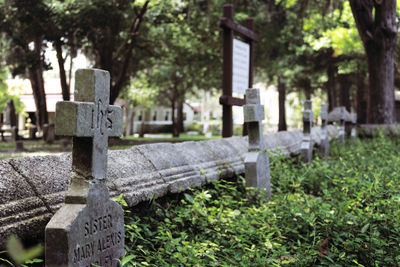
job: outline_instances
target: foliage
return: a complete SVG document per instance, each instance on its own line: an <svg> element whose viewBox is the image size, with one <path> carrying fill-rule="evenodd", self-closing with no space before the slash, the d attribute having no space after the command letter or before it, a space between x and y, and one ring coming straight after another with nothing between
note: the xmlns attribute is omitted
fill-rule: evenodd
<svg viewBox="0 0 400 267"><path fill-rule="evenodd" d="M40 244L28 249L24 249L22 242L14 235L12 235L8 238L6 246L8 251L0 251L0 254L7 253L12 260L4 258L0 258L0 262L7 263L8 266L19 266L26 267L40 263L43 263L43 259L37 258L35 257L41 256L44 250L42 245ZM15 263L16 265L12 264Z"/></svg>
<svg viewBox="0 0 400 267"><path fill-rule="evenodd" d="M264 191L245 188L243 179L217 181L208 186L163 199L154 199L151 203L135 208L126 219L126 243L127 256L123 259L125 266L278 266L287 264L293 266L312 266L316 265L333 266L398 266L400 262L400 211L400 181L398 175L400 139L390 140L384 137L358 142L354 145L349 144L344 148L334 144L332 148L332 155L328 162L316 158L310 166L296 163L296 159L286 159L280 156L271 156L271 174L273 193L273 199L269 202Z"/></svg>
<svg viewBox="0 0 400 267"><path fill-rule="evenodd" d="M304 39L316 50L323 48L333 48L335 56L346 54L358 53L363 54L363 46L354 21L349 3L345 1L340 8L336 8L328 15L324 16L320 13L315 13L311 16L305 19L305 22L303 27L304 33Z"/></svg>
<svg viewBox="0 0 400 267"><path fill-rule="evenodd" d="M20 90L17 88L11 88L11 90L10 90L5 82L7 76L5 72L0 70L0 111L1 113L4 109L6 105L8 99L12 99L14 103L16 111L16 113L19 113L23 111L23 107L24 107L23 103L20 101L19 96Z"/></svg>

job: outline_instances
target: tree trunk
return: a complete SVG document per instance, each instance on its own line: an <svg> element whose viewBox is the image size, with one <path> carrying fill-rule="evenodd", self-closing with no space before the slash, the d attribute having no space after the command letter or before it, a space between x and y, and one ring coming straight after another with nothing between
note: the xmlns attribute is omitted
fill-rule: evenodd
<svg viewBox="0 0 400 267"><path fill-rule="evenodd" d="M73 58L76 57L76 52L72 52L75 50L71 51L70 56L70 60L68 76L68 91L70 92L72 77L73 62Z"/></svg>
<svg viewBox="0 0 400 267"><path fill-rule="evenodd" d="M285 113L285 109L286 89L286 85L282 78L279 75L278 79L278 83L279 103L279 118L278 131L286 131L287 129L286 118Z"/></svg>
<svg viewBox="0 0 400 267"><path fill-rule="evenodd" d="M337 103L336 84L336 80L337 66L333 64L329 64L327 71L328 80L326 86L327 86L328 102L328 111L332 111L334 107L338 106Z"/></svg>
<svg viewBox="0 0 400 267"><path fill-rule="evenodd" d="M146 13L148 5L151 0L146 0L137 16L133 22L130 28L130 33L129 31L130 38L127 40L125 53L124 58L121 69L118 75L116 75L115 80L113 84L111 84L110 97L110 104L114 103L122 89L126 84L129 77L128 77L127 73L130 63L132 60L131 58L133 53L133 49L136 44L136 37L139 32L140 26L144 18L144 14Z"/></svg>
<svg viewBox="0 0 400 267"><path fill-rule="evenodd" d="M368 111L369 113L367 117L369 118L368 123L378 123L389 124L395 122L394 97L394 47L385 49L385 48L378 49L374 48L366 49L370 51L367 52L369 75L370 92L369 97L369 101L370 105ZM387 44L383 46L389 46Z"/></svg>
<svg viewBox="0 0 400 267"><path fill-rule="evenodd" d="M357 74L357 78L356 87L357 85L356 97L357 101L356 102L357 122L361 124L363 124L367 123L367 111L368 101L367 103L368 97L368 91L365 82L365 76L364 78L365 73L361 72Z"/></svg>
<svg viewBox="0 0 400 267"><path fill-rule="evenodd" d="M62 54L62 44L60 40L58 40L54 42L54 47L55 45L56 51L57 59L59 67L60 80L63 98L64 101L69 101L70 99L70 87L68 86L65 68L64 65L65 61Z"/></svg>
<svg viewBox="0 0 400 267"><path fill-rule="evenodd" d="M39 66L33 67L33 66L29 68L29 77L35 102L36 108L36 121L38 125L36 125L42 129L43 125L48 123L48 116L46 104L46 100L43 81L42 75L42 71Z"/></svg>
<svg viewBox="0 0 400 267"><path fill-rule="evenodd" d="M350 93L351 81L349 75L345 74L338 76L340 87L340 106L344 106L349 113L351 110L350 97Z"/></svg>
<svg viewBox="0 0 400 267"><path fill-rule="evenodd" d="M182 98L178 100L177 111L177 126L179 133L182 133L184 130L184 120L183 111L184 101L184 97L180 97Z"/></svg>
<svg viewBox="0 0 400 267"><path fill-rule="evenodd" d="M171 102L171 112L172 128L172 133L173 137L179 137L179 133L177 121L175 117L175 111L176 103L175 105L175 100L174 98Z"/></svg>
<svg viewBox="0 0 400 267"><path fill-rule="evenodd" d="M304 83L303 85L304 87L306 100L311 100L311 83L310 79L306 78L305 80L304 78Z"/></svg>
<svg viewBox="0 0 400 267"><path fill-rule="evenodd" d="M127 121L125 131L125 135L128 136L134 135L134 124L135 110L131 108L127 108Z"/></svg>
<svg viewBox="0 0 400 267"><path fill-rule="evenodd" d="M36 123L39 128L43 128L43 124L48 124L48 117L46 101L46 96L44 87L43 72L43 65L42 50L43 38L37 38L35 41L35 47L34 54L35 64L32 63L28 68L28 72L36 107Z"/></svg>
<svg viewBox="0 0 400 267"><path fill-rule="evenodd" d="M359 34L363 42L367 57L369 76L369 102L370 106L368 109L368 123L383 124L395 123L394 86L394 50L396 43L397 35L396 0L374 1L350 0L351 9L356 22Z"/></svg>

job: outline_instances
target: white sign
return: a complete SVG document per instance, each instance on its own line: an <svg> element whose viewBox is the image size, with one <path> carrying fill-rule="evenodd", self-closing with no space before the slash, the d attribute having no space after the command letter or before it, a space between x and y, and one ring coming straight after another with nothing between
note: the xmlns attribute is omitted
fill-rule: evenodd
<svg viewBox="0 0 400 267"><path fill-rule="evenodd" d="M248 89L249 85L250 58L250 45L237 39L233 39L233 67L232 88L233 92L240 94L245 94L245 90Z"/></svg>

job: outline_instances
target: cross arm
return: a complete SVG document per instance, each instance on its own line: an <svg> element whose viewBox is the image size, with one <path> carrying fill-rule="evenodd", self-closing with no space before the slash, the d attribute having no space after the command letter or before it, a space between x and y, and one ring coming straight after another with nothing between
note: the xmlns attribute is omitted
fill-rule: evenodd
<svg viewBox="0 0 400 267"><path fill-rule="evenodd" d="M264 118L264 106L260 105L248 104L243 107L244 109L244 122L261 122Z"/></svg>
<svg viewBox="0 0 400 267"><path fill-rule="evenodd" d="M311 110L307 110L303 111L303 121L305 121L309 122L313 121L313 114Z"/></svg>
<svg viewBox="0 0 400 267"><path fill-rule="evenodd" d="M118 106L108 106L105 116L106 116L106 120L97 120L97 114L95 114L95 106L93 103L64 101L56 103L56 116L55 131L56 135L82 137L94 137L94 127L100 127L104 130L106 130L108 136L122 136L122 109Z"/></svg>

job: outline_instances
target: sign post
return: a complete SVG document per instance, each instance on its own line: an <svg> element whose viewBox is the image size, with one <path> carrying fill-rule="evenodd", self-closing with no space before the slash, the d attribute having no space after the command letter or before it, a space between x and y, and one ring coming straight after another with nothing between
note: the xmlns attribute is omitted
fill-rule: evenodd
<svg viewBox="0 0 400 267"><path fill-rule="evenodd" d="M219 22L220 26L223 30L223 72L222 83L223 93L219 100L220 104L223 105L223 116L222 137L231 137L233 134L233 121L232 106L243 106L245 103L245 99L233 97L232 92L244 94L245 90L252 87L253 81L254 47L254 43L259 39L254 32L254 23L252 18L247 18L244 25L234 23L234 12L232 4L225 4L223 7L223 16ZM235 35L240 36L243 41L234 38Z"/></svg>

